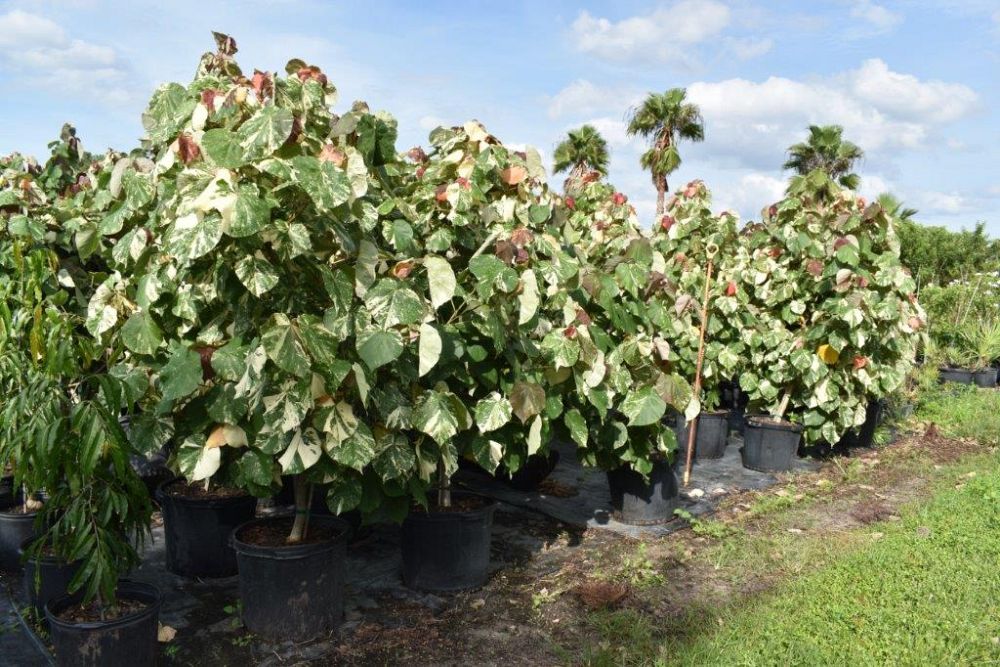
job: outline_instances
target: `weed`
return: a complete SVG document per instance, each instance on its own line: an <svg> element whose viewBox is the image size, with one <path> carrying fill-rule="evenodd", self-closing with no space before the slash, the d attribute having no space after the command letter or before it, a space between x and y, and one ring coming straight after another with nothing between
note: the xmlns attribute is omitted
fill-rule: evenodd
<svg viewBox="0 0 1000 667"><path fill-rule="evenodd" d="M634 556L627 556L623 559L622 566L630 583L640 589L663 584L666 579L656 566L655 562L648 556L648 545L642 541L638 546Z"/></svg>
<svg viewBox="0 0 1000 667"><path fill-rule="evenodd" d="M861 481L864 476L866 469L861 460L856 458L848 459L846 465L840 457L831 459L841 474L841 482L845 484L857 483Z"/></svg>
<svg viewBox="0 0 1000 667"><path fill-rule="evenodd" d="M874 431L872 443L874 447L883 447L889 444L892 440L892 431L887 425L879 425Z"/></svg>
<svg viewBox="0 0 1000 667"><path fill-rule="evenodd" d="M241 618L242 614L242 602L238 600L234 604L230 604L223 607L224 612L232 617L231 622L234 629L242 627L242 622Z"/></svg>
<svg viewBox="0 0 1000 667"><path fill-rule="evenodd" d="M686 510L680 509L676 509L674 514L689 524L692 530L696 535L716 539L723 539L734 533L735 529L731 526L721 521L709 519L705 520L696 517Z"/></svg>
<svg viewBox="0 0 1000 667"><path fill-rule="evenodd" d="M554 600L558 595L555 591L551 591L547 588L543 588L539 591L532 594L532 610L537 612L546 604Z"/></svg>

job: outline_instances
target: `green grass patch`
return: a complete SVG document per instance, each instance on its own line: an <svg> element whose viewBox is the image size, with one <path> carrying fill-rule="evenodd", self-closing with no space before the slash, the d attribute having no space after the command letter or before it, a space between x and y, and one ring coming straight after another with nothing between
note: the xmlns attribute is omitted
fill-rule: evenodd
<svg viewBox="0 0 1000 667"><path fill-rule="evenodd" d="M1000 445L1000 391L952 383L947 383L931 387L921 392L916 416L919 420L933 422L938 425L944 435L963 438L970 438L987 445L994 446Z"/></svg>
<svg viewBox="0 0 1000 667"><path fill-rule="evenodd" d="M803 664L910 665L979 664L1000 661L1000 497L1000 461L995 455L978 459L989 463L988 471L961 479L957 489L953 478L925 504L905 512L901 522L875 524L866 530L869 546L851 550L833 564L781 586L771 594L718 613L715 632L701 633L687 643L670 643L659 651L659 661L666 664L711 665L798 665Z"/></svg>

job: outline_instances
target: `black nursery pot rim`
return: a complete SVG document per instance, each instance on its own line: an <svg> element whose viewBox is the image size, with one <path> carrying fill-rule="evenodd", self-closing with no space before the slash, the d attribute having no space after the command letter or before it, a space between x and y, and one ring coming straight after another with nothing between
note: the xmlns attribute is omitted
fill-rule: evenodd
<svg viewBox="0 0 1000 667"><path fill-rule="evenodd" d="M158 502L162 505L165 498L169 498L170 502L201 507L225 507L245 504L251 501L256 502L257 498L249 494L212 498L193 498L181 495L169 494L166 488L172 485L187 482L183 478L177 477L166 481L158 485L155 495Z"/></svg>
<svg viewBox="0 0 1000 667"><path fill-rule="evenodd" d="M150 584L127 580L120 580L117 592L118 598L146 603L146 608L110 621L91 621L79 623L65 621L56 616L64 609L79 602L80 597L79 593L61 596L50 601L44 607L47 619L51 627L57 627L72 631L83 630L105 630L132 624L139 620L154 615L158 615L162 602L162 594L158 588Z"/></svg>
<svg viewBox="0 0 1000 667"><path fill-rule="evenodd" d="M23 512L19 511L19 503L7 509L0 510L0 520L7 520L11 521L33 519L40 513L40 510L34 510L27 512Z"/></svg>
<svg viewBox="0 0 1000 667"><path fill-rule="evenodd" d="M240 540L241 533L253 526L282 521L287 521L289 517L266 517L251 520L240 525L233 530L230 540L233 548L240 555L277 560L293 560L308 557L316 554L334 550L349 541L352 530L351 525L339 517L320 515L312 515L310 519L310 526L321 524L331 524L341 529L337 535L327 540L302 544L294 544L278 546L263 546Z"/></svg>
<svg viewBox="0 0 1000 667"><path fill-rule="evenodd" d="M479 521L484 515L493 513L499 504L497 500L477 493L460 491L452 491L450 496L461 498L475 497L485 501L484 506L478 509L459 511L454 510L442 511L431 510L411 512L406 517L406 521L437 522L443 522L461 520L470 520Z"/></svg>
<svg viewBox="0 0 1000 667"><path fill-rule="evenodd" d="M56 565L71 565L84 562L82 560L68 561L58 556L43 554L40 556L28 559L28 562L35 562ZM18 553L21 558L25 559L28 548L34 543L44 538L40 536L31 536L22 541L18 549Z"/></svg>
<svg viewBox="0 0 1000 667"><path fill-rule="evenodd" d="M775 420L766 416L749 416L745 418L747 424L762 428L768 428L776 430L785 430L795 432L801 432L803 429L803 425L785 420Z"/></svg>

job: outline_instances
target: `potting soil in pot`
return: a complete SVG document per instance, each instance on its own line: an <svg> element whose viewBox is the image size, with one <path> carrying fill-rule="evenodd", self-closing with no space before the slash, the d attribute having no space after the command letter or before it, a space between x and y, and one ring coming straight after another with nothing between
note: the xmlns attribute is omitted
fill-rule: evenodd
<svg viewBox="0 0 1000 667"><path fill-rule="evenodd" d="M167 566L173 573L193 577L225 577L237 574L236 556L230 543L231 532L238 526L254 518L257 500L240 490L218 486L207 489L201 484L189 484L180 479L161 484L156 495L162 508L167 544Z"/></svg>

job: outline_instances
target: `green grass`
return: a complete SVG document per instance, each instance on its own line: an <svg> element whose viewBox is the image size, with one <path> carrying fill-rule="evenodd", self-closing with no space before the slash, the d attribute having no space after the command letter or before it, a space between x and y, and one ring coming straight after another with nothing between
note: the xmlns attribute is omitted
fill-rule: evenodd
<svg viewBox="0 0 1000 667"><path fill-rule="evenodd" d="M935 422L945 435L963 438L972 438L984 444L994 446L1000 445L1000 390L984 389L952 383L948 383L931 387L921 392L916 417L922 421Z"/></svg>
<svg viewBox="0 0 1000 667"><path fill-rule="evenodd" d="M912 460L890 457L893 466L905 466L918 476L931 479L924 498L900 509L900 521L880 521L863 528L830 532L810 522L817 517L808 507L829 495L830 487L790 486L785 494L764 494L748 510L749 519L763 523L754 533L731 527L723 535L708 535L715 543L697 557L713 566L721 594L704 596L681 617L662 617L639 606L591 613L586 621L591 640L574 661L594 665L852 665L1000 665L1000 452L986 450L940 467L914 449ZM1000 446L1000 392L957 385L932 385L921 391L916 420L936 423L943 435L971 439L988 446ZM844 459L839 483L861 483L867 472L862 461ZM733 597L724 591L763 581L774 587ZM830 511L846 511L846 504L830 501Z"/></svg>
<svg viewBox="0 0 1000 667"><path fill-rule="evenodd" d="M698 635L690 642L661 648L658 661L667 664L708 665L947 665L996 663L1000 658L1000 460L995 455L979 459L988 463L988 470L959 483L960 488L953 488L954 478L925 504L905 513L902 522L873 524L870 546L848 553L834 564L786 584L769 595L720 613L717 620L718 630Z"/></svg>

